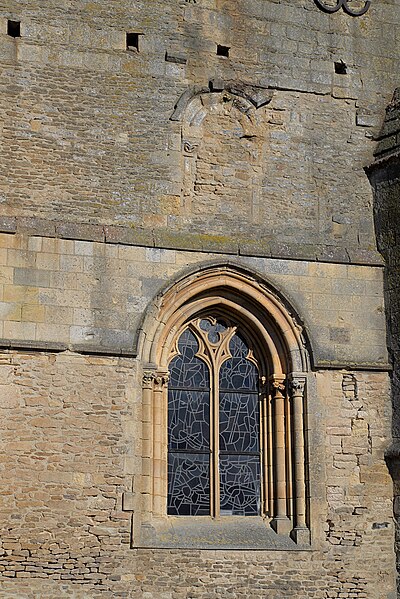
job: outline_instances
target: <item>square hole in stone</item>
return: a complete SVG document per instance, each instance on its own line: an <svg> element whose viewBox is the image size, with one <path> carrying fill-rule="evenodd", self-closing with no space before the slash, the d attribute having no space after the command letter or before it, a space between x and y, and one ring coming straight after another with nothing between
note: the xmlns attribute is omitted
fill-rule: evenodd
<svg viewBox="0 0 400 599"><path fill-rule="evenodd" d="M7 23L7 34L8 36L16 38L21 36L20 29L20 22L18 21L8 20Z"/></svg>
<svg viewBox="0 0 400 599"><path fill-rule="evenodd" d="M347 65L343 61L339 61L334 63L335 71L336 74L344 75L347 74Z"/></svg>
<svg viewBox="0 0 400 599"><path fill-rule="evenodd" d="M217 44L217 55L225 57L229 57L229 55L230 47L229 47L222 45Z"/></svg>
<svg viewBox="0 0 400 599"><path fill-rule="evenodd" d="M127 32L126 35L126 46L127 50L134 50L138 52L139 52L139 38L141 34L139 33L131 32Z"/></svg>

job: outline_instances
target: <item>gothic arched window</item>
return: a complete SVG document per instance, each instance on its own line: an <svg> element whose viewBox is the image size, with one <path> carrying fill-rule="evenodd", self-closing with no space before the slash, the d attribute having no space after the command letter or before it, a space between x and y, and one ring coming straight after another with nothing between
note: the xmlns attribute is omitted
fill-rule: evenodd
<svg viewBox="0 0 400 599"><path fill-rule="evenodd" d="M224 319L209 316L195 319L185 327L178 337L169 365L168 404L168 515L252 516L261 515L263 490L262 486L263 472L267 466L262 449L261 421L262 413L259 390L259 368L251 345L240 328Z"/></svg>
<svg viewBox="0 0 400 599"><path fill-rule="evenodd" d="M262 537L253 543L258 547L268 545L270 527L279 535L289 535L300 545L310 541L306 432L306 385L309 361L303 330L277 292L253 275L229 265L224 267L210 266L184 277L162 295L149 312L140 341L143 364L142 428L141 432L142 468L135 532L143 546L198 547L223 546L223 538L234 547L253 547L252 532L255 526Z"/></svg>

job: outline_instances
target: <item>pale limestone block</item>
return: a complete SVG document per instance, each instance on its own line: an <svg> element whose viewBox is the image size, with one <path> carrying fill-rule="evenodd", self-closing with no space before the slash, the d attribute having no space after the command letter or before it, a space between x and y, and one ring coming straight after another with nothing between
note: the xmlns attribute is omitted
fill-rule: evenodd
<svg viewBox="0 0 400 599"><path fill-rule="evenodd" d="M11 267L4 266L0 266L0 283L3 284L11 284L13 281L13 277L14 269Z"/></svg>
<svg viewBox="0 0 400 599"><path fill-rule="evenodd" d="M45 270L54 271L59 270L60 266L60 258L59 254L53 253L42 252L37 254L36 263L37 268Z"/></svg>
<svg viewBox="0 0 400 599"><path fill-rule="evenodd" d="M0 248L7 248L7 249L11 248L18 249L21 247L22 241L22 236L20 235L4 233L0 233Z"/></svg>
<svg viewBox="0 0 400 599"><path fill-rule="evenodd" d="M22 404L20 390L16 385L1 385L0 390L0 409L10 409L19 407ZM1 374L3 369L0 369Z"/></svg>
<svg viewBox="0 0 400 599"><path fill-rule="evenodd" d="M39 292L38 288L26 286L10 285L4 285L4 301L9 302L20 302L25 303L34 304L38 303Z"/></svg>
<svg viewBox="0 0 400 599"><path fill-rule="evenodd" d="M5 321L4 324L4 336L9 339L28 340L36 340L36 323L32 322L13 322Z"/></svg>
<svg viewBox="0 0 400 599"><path fill-rule="evenodd" d="M36 263L36 252L30 252L25 250L13 249L8 249L7 256L7 265L17 267L34 267Z"/></svg>
<svg viewBox="0 0 400 599"><path fill-rule="evenodd" d="M35 305L26 304L22 304L21 321L34 322L39 323L44 322L45 318L45 308L37 304Z"/></svg>
<svg viewBox="0 0 400 599"><path fill-rule="evenodd" d="M0 248L0 266L5 266L7 263L7 249L5 248Z"/></svg>
<svg viewBox="0 0 400 599"><path fill-rule="evenodd" d="M146 262L146 248L142 247L130 246L118 246L118 258L124 260L135 262L139 261L140 262Z"/></svg>
<svg viewBox="0 0 400 599"><path fill-rule="evenodd" d="M74 308L73 311L73 316L71 324L85 326L91 326L95 324L95 315L94 311L90 309L80 308Z"/></svg>
<svg viewBox="0 0 400 599"><path fill-rule="evenodd" d="M60 255L60 267L61 271L70 272L83 272L84 263L83 256L78 256Z"/></svg>
<svg viewBox="0 0 400 599"><path fill-rule="evenodd" d="M75 243L73 240L61 239L54 239L55 243L54 250L57 253L61 255L70 254L74 254L75 248Z"/></svg>
<svg viewBox="0 0 400 599"><path fill-rule="evenodd" d="M73 308L64 307L56 306L45 306L45 321L50 324L55 324L68 325L73 323L74 312Z"/></svg>
<svg viewBox="0 0 400 599"><path fill-rule="evenodd" d="M42 251L43 241L44 241L42 237L40 237L30 236L28 240L28 250L31 251L36 252L40 252Z"/></svg>
<svg viewBox="0 0 400 599"><path fill-rule="evenodd" d="M0 302L0 319L2 320L17 321L21 321L21 317L22 309L21 304L17 303L10 303Z"/></svg>
<svg viewBox="0 0 400 599"><path fill-rule="evenodd" d="M93 242L83 241L75 241L74 244L75 254L77 255L81 255L92 256L94 252L94 244Z"/></svg>

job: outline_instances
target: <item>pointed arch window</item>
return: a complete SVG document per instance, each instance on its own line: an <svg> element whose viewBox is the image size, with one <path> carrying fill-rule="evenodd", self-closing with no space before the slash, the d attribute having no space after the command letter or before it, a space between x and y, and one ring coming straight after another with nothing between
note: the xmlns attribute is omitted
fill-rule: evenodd
<svg viewBox="0 0 400 599"><path fill-rule="evenodd" d="M239 327L225 319L209 316L195 319L185 327L178 337L169 364L168 407L168 515L225 516L256 516L262 513L263 490L262 486L263 472L267 467L266 451L262 449L262 405L260 399L260 377L259 366L250 341Z"/></svg>
<svg viewBox="0 0 400 599"><path fill-rule="evenodd" d="M137 546L188 547L246 547L289 546L283 538L289 535L297 545L309 545L311 503L308 480L307 415L307 382L309 374L309 358L303 329L278 293L253 275L229 265L224 267L212 266L186 276L166 291L149 313L142 338L143 381L141 446L142 460L141 491L133 527ZM278 536L270 538L271 528Z"/></svg>

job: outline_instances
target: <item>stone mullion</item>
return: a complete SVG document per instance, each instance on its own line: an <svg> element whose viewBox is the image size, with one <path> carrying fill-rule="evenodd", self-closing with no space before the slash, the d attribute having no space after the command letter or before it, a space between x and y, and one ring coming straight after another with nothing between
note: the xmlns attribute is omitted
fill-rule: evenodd
<svg viewBox="0 0 400 599"><path fill-rule="evenodd" d="M291 394L290 399L292 405L293 435L294 448L293 450L295 494L294 502L295 526L292 535L297 542L308 543L310 539L310 536L306 521L306 494L305 471L305 448L304 425L304 394L306 381L305 377L297 376L292 374L290 380L290 390Z"/></svg>
<svg viewBox="0 0 400 599"><path fill-rule="evenodd" d="M274 440L274 461L275 483L274 503L275 503L274 517L271 523L275 531L279 534L288 534L291 528L291 523L287 513L287 481L286 464L287 460L286 453L286 434L285 411L285 387L284 383L285 379L285 375L272 375L271 380L273 391L273 408Z"/></svg>
<svg viewBox="0 0 400 599"><path fill-rule="evenodd" d="M220 517L220 480L219 457L219 371L219 367L214 363L210 371L211 380L210 399L210 412L211 428L210 433L211 452L210 456L211 464L210 482L211 516L216 517Z"/></svg>
<svg viewBox="0 0 400 599"><path fill-rule="evenodd" d="M291 436L292 428L292 423L290 399L288 393L285 393L285 417L286 453L286 466L287 488L287 514L289 518L293 518L294 506L294 502L293 491L294 493L293 474L292 435Z"/></svg>
<svg viewBox="0 0 400 599"><path fill-rule="evenodd" d="M168 387L169 373L165 379L162 389L162 409L161 428L162 432L161 447L161 473L160 477L161 495L163 499L162 512L160 513L165 514L167 511L168 479Z"/></svg>
<svg viewBox="0 0 400 599"><path fill-rule="evenodd" d="M274 475L273 466L274 460L273 429L272 399L271 395L272 394L268 393L266 398L267 410L267 424L268 446L268 492L269 501L268 508L268 513L271 517L274 512Z"/></svg>

